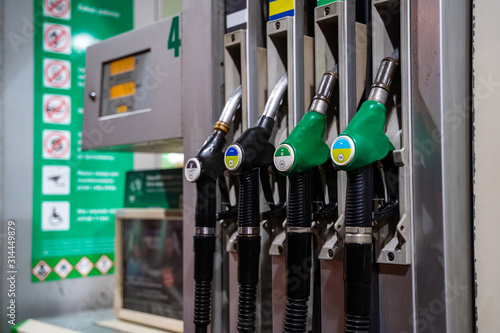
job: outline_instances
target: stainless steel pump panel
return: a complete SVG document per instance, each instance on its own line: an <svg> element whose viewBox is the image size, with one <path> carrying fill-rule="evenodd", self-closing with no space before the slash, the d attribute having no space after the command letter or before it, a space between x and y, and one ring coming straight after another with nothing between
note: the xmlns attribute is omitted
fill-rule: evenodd
<svg viewBox="0 0 500 333"><path fill-rule="evenodd" d="M181 62L179 46L172 48L172 41L176 38L180 38L179 17L172 17L146 27L125 33L89 47L86 56L86 73L82 138L82 150L98 149L140 151L182 152L180 81L180 72Z"/></svg>

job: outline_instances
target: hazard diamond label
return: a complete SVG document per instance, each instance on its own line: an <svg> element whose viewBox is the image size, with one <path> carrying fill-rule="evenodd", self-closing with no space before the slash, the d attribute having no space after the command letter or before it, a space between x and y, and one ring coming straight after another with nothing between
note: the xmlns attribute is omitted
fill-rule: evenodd
<svg viewBox="0 0 500 333"><path fill-rule="evenodd" d="M70 0L44 0L43 11L45 16L69 20L71 17L71 9L70 11L71 5Z"/></svg>
<svg viewBox="0 0 500 333"><path fill-rule="evenodd" d="M104 255L100 257L100 258L96 263L96 267L103 275L107 274L110 269L112 268L113 264L113 263L110 258L105 255Z"/></svg>
<svg viewBox="0 0 500 333"><path fill-rule="evenodd" d="M71 124L71 98L68 96L64 96L48 94L43 94L43 123L62 124Z"/></svg>
<svg viewBox="0 0 500 333"><path fill-rule="evenodd" d="M60 276L62 278L60 279L65 279L70 273L73 269L73 266L64 258L60 260L54 268L54 272Z"/></svg>
<svg viewBox="0 0 500 333"><path fill-rule="evenodd" d="M76 264L75 268L82 276L86 277L94 267L93 263L86 257L82 257L78 263Z"/></svg>
<svg viewBox="0 0 500 333"><path fill-rule="evenodd" d="M54 59L44 58L43 63L43 85L50 88L69 89L71 88L71 65L69 61L58 60Z"/></svg>
<svg viewBox="0 0 500 333"><path fill-rule="evenodd" d="M51 272L52 270L51 268L45 261L41 260L32 270L32 274L36 276L40 281L44 281Z"/></svg>
<svg viewBox="0 0 500 333"><path fill-rule="evenodd" d="M71 54L71 29L69 26L49 23L44 23L43 28L44 32L43 39L43 50L48 52L52 52L64 54Z"/></svg>
<svg viewBox="0 0 500 333"><path fill-rule="evenodd" d="M69 131L45 130L43 132L43 150L42 155L44 159L55 159L66 160L70 159L71 155L70 145L71 141L71 134Z"/></svg>

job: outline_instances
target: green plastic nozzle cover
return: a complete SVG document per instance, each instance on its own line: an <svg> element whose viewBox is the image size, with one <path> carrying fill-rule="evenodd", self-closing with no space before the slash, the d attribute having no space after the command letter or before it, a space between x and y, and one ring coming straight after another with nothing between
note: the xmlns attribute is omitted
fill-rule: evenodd
<svg viewBox="0 0 500 333"><path fill-rule="evenodd" d="M286 140L282 144L288 144L293 148L295 157L292 168L287 172L279 172L287 176L293 175L320 165L326 162L329 156L329 147L323 140L325 130L326 122L325 116L315 111L308 111L303 117L299 123L292 131Z"/></svg>
<svg viewBox="0 0 500 333"><path fill-rule="evenodd" d="M341 170L350 171L363 167L386 157L389 152L394 150L395 148L383 130L386 118L386 107L382 103L371 100L364 102L345 130L340 136L344 135L350 137L353 141L355 145L355 154L352 160L349 164L340 167L334 160L334 164Z"/></svg>

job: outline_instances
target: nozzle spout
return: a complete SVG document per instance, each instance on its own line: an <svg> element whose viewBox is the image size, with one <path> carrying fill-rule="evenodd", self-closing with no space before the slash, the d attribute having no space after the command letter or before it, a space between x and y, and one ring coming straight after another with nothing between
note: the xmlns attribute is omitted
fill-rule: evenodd
<svg viewBox="0 0 500 333"><path fill-rule="evenodd" d="M397 69L399 58L399 50L397 47L390 56L383 59L380 66L369 94L368 100L372 100L377 101L385 105L390 92L390 87L392 83L393 78Z"/></svg>
<svg viewBox="0 0 500 333"><path fill-rule="evenodd" d="M276 84L271 92L267 101L263 112L262 117L266 116L274 120L275 118L283 97L288 88L287 81L287 74L285 73Z"/></svg>
<svg viewBox="0 0 500 333"><path fill-rule="evenodd" d="M325 73L323 76L316 93L311 102L309 109L309 111L314 111L326 116L327 111L330 103L330 99L334 89L338 80L338 75L337 66L335 66L333 70Z"/></svg>
<svg viewBox="0 0 500 333"><path fill-rule="evenodd" d="M231 95L227 101L221 114L219 119L214 128L223 131L226 135L229 130L229 125L232 121L236 111L240 103L242 96L242 88L240 84Z"/></svg>

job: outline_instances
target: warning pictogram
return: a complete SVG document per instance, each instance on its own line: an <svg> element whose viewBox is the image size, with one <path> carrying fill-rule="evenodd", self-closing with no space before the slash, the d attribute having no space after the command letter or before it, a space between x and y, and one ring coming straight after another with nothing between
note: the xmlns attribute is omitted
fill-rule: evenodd
<svg viewBox="0 0 500 333"><path fill-rule="evenodd" d="M44 94L43 99L43 123L64 124L71 124L71 100L69 96L62 96L58 95Z"/></svg>
<svg viewBox="0 0 500 333"><path fill-rule="evenodd" d="M70 131L65 131L43 130L43 150L42 157L45 159L62 159L67 160L71 157L70 142Z"/></svg>
<svg viewBox="0 0 500 333"><path fill-rule="evenodd" d="M87 257L83 257L76 265L76 269L82 276L86 277L90 272L93 268L93 264Z"/></svg>
<svg viewBox="0 0 500 333"><path fill-rule="evenodd" d="M70 7L71 7L70 0L44 0L44 4L43 9L45 17L46 16L52 17L69 20L71 18L71 14Z"/></svg>
<svg viewBox="0 0 500 333"><path fill-rule="evenodd" d="M113 264L113 263L109 257L105 255L104 255L100 257L100 258L96 263L96 267L103 275L107 274L110 269L112 268Z"/></svg>
<svg viewBox="0 0 500 333"><path fill-rule="evenodd" d="M71 170L69 166L53 165L44 165L42 168L42 194L47 195L70 195L70 178Z"/></svg>
<svg viewBox="0 0 500 333"><path fill-rule="evenodd" d="M66 54L71 54L71 28L68 26L48 23L44 23L43 27L44 29L44 38L43 47L44 51Z"/></svg>
<svg viewBox="0 0 500 333"><path fill-rule="evenodd" d="M45 87L54 88L71 89L71 65L69 61L50 59L45 58L43 62L43 68L44 66L43 75L43 83Z"/></svg>
<svg viewBox="0 0 500 333"><path fill-rule="evenodd" d="M44 261L42 260L32 269L32 273L41 281L44 281L51 272L52 271L51 267Z"/></svg>
<svg viewBox="0 0 500 333"><path fill-rule="evenodd" d="M65 231L70 229L70 203L67 201L46 201L42 203L42 214L41 218L42 222L42 227L41 225L43 231Z"/></svg>
<svg viewBox="0 0 500 333"><path fill-rule="evenodd" d="M73 269L73 266L64 258L60 260L54 268L54 272L60 276L62 278L60 279L65 279Z"/></svg>

